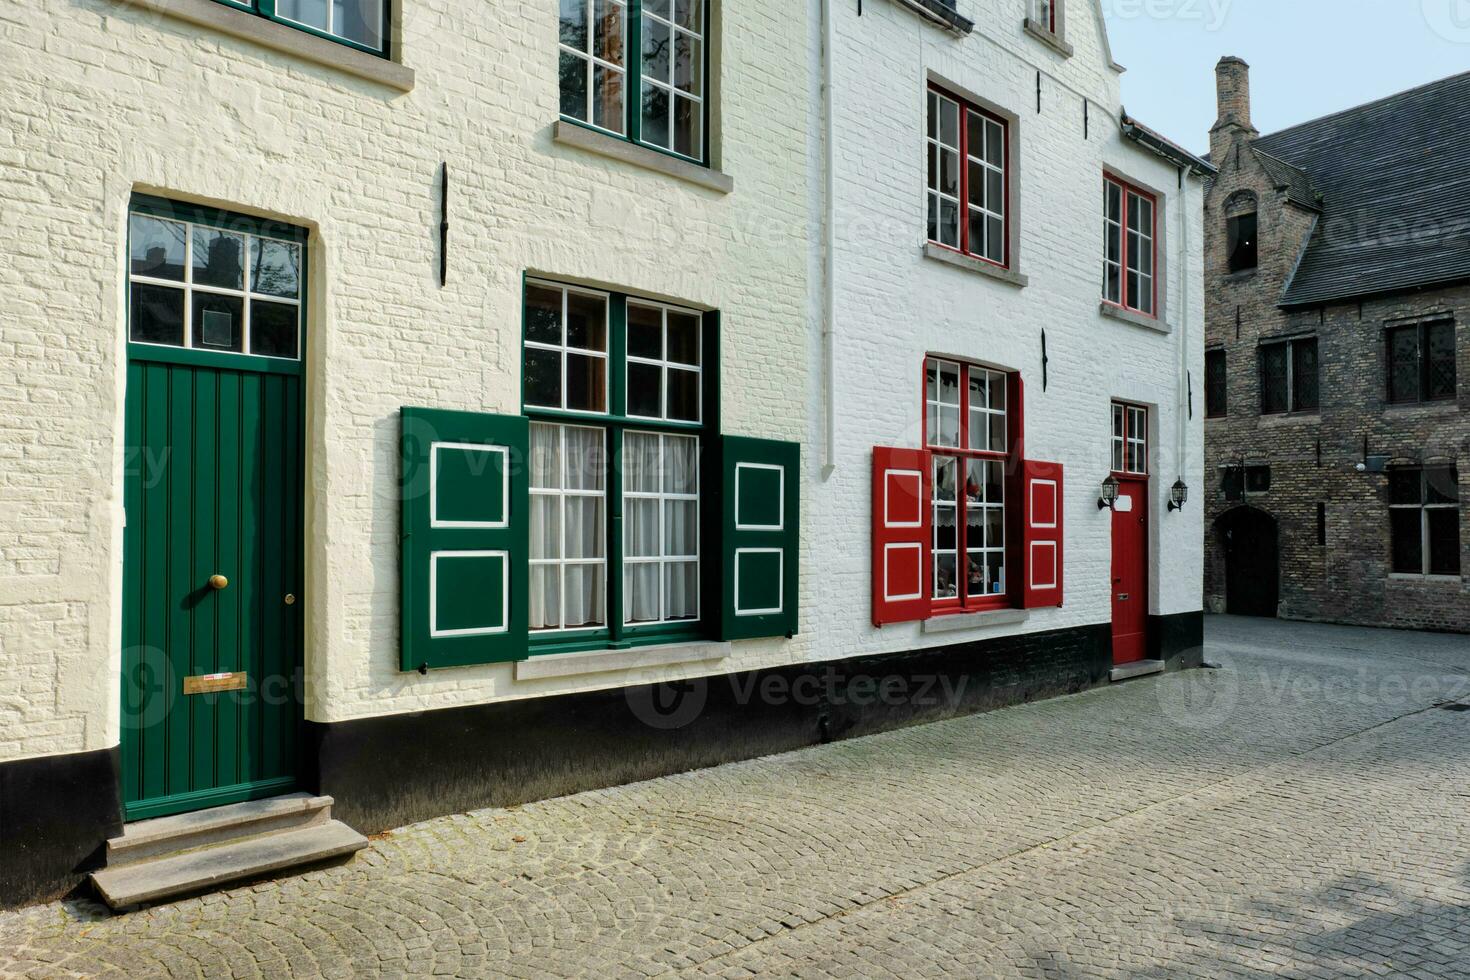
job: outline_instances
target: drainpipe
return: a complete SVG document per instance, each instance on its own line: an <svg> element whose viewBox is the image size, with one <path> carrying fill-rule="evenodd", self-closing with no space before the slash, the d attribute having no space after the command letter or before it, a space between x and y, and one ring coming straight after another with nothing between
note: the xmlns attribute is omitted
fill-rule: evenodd
<svg viewBox="0 0 1470 980"><path fill-rule="evenodd" d="M823 479L835 470L837 458L836 439L836 306L837 291L835 280L835 198L836 184L835 171L834 64L836 35L832 7L834 0L821 0L822 52L822 107L824 114L824 245L823 268L824 291L822 336L824 369L824 414Z"/></svg>
<svg viewBox="0 0 1470 980"><path fill-rule="evenodd" d="M1190 230L1190 175L1185 168L1180 168L1181 205L1179 211L1181 254L1181 306L1179 320L1180 369L1177 380L1179 397L1178 438L1178 461L1179 479L1183 480L1187 470L1188 432L1192 421L1189 416L1191 399L1188 380L1191 301Z"/></svg>

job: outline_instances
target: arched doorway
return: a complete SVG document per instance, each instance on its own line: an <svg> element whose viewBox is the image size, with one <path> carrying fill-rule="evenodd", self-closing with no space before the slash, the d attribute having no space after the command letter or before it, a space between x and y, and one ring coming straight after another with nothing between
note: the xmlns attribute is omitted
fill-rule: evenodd
<svg viewBox="0 0 1470 980"><path fill-rule="evenodd" d="M1264 617L1277 617L1280 581L1279 562L1279 534L1277 520L1267 513L1253 507L1243 506L1233 509L1220 516L1215 523L1216 533L1223 555L1226 580L1226 613L1233 615Z"/></svg>

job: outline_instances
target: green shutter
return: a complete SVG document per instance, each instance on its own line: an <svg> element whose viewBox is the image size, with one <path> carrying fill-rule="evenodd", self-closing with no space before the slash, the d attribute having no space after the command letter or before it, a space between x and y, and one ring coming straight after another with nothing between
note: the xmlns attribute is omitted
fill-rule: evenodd
<svg viewBox="0 0 1470 980"><path fill-rule="evenodd" d="M412 408L401 410L402 500L401 667L410 670L521 660L527 657L529 484L528 459L529 424L526 418Z"/></svg>
<svg viewBox="0 0 1470 980"><path fill-rule="evenodd" d="M792 443L727 436L721 438L722 493L721 560L721 637L726 640L795 635L798 621L799 558L800 446Z"/></svg>

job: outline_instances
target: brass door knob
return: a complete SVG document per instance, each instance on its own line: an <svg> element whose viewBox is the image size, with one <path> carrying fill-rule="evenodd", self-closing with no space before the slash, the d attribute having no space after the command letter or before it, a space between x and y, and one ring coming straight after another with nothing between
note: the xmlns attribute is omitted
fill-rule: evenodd
<svg viewBox="0 0 1470 980"><path fill-rule="evenodd" d="M226 588L229 584L229 581L224 575L216 574L211 576L208 582L211 588L218 591Z"/></svg>

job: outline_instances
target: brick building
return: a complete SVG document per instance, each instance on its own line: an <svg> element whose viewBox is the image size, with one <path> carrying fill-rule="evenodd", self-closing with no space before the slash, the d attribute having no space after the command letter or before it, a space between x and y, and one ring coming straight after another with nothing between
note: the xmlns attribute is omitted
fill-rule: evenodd
<svg viewBox="0 0 1470 980"><path fill-rule="evenodd" d="M1227 57L1217 67L1219 118L1211 133L1211 160L1219 169L1206 203L1206 454L1212 481L1207 503L1206 602L1213 610L1370 625L1470 631L1470 596L1463 573L1470 561L1458 478L1470 446L1470 416L1462 380L1470 368L1470 191L1463 164L1470 149L1470 74L1461 75L1263 137L1252 125L1248 65Z"/></svg>

